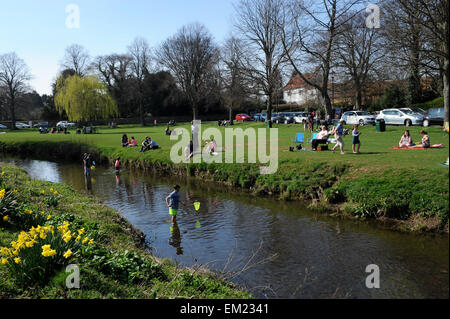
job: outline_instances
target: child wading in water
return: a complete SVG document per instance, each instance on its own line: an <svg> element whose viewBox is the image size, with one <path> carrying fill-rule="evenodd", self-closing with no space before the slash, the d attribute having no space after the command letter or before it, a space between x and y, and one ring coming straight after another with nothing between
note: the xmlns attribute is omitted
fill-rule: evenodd
<svg viewBox="0 0 450 319"><path fill-rule="evenodd" d="M118 157L115 162L115 171L116 173L120 173L121 164L120 161L120 157Z"/></svg>
<svg viewBox="0 0 450 319"><path fill-rule="evenodd" d="M180 201L180 197L179 193L180 187L181 186L177 185L173 187L174 191L165 198L166 202L169 208L169 213L172 217L172 223L176 223L176 217L178 213L179 205Z"/></svg>
<svg viewBox="0 0 450 319"><path fill-rule="evenodd" d="M359 126L354 124L352 134L353 138L352 145L353 153L355 154L359 154L360 152L360 148L361 144L359 138L361 134L362 133L358 131Z"/></svg>

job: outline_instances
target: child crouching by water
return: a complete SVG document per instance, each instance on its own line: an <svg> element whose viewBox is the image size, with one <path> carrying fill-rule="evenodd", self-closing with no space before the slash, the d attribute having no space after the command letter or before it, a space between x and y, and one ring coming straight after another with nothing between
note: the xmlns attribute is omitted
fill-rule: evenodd
<svg viewBox="0 0 450 319"><path fill-rule="evenodd" d="M174 191L165 198L166 202L169 208L169 213L172 217L172 223L175 223L178 212L180 200L179 189L180 191L180 187L181 186L177 185L173 187ZM181 203L184 205L183 201Z"/></svg>

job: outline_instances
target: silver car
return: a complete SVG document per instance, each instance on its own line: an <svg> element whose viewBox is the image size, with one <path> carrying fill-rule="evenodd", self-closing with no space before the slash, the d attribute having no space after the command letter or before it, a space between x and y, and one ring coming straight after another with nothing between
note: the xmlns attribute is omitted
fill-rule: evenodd
<svg viewBox="0 0 450 319"><path fill-rule="evenodd" d="M386 124L391 125L422 126L423 122L423 115L414 112L408 109L387 109L382 111L381 111L379 115L377 116L376 120L384 120Z"/></svg>
<svg viewBox="0 0 450 319"><path fill-rule="evenodd" d="M366 111L348 111L350 112L345 112L340 120L345 122L345 124L352 125L357 124L361 126L368 125L375 125L375 123L376 117L368 112Z"/></svg>

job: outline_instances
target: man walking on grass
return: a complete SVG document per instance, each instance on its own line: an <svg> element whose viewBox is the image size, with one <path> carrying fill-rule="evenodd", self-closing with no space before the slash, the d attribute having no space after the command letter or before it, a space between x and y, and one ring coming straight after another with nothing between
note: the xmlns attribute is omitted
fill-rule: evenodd
<svg viewBox="0 0 450 319"><path fill-rule="evenodd" d="M335 137L337 141L337 143L336 144L332 150L334 152L337 147L339 146L342 155L344 155L344 139L343 141L344 135L344 121L340 121L339 125L335 128Z"/></svg>

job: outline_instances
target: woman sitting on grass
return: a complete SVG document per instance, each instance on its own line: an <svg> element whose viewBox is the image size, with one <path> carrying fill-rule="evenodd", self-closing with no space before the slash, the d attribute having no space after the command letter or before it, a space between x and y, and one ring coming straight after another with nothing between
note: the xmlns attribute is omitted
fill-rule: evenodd
<svg viewBox="0 0 450 319"><path fill-rule="evenodd" d="M411 136L409 130L406 130L401 138L399 143L399 147L402 148L414 146L414 144Z"/></svg>
<svg viewBox="0 0 450 319"><path fill-rule="evenodd" d="M123 134L122 138L122 142L120 143L122 143L122 147L128 147L128 138L126 134Z"/></svg>
<svg viewBox="0 0 450 319"><path fill-rule="evenodd" d="M318 145L321 144L327 144L328 136L329 134L327 130L326 126L322 126L320 131L317 136L316 139L312 140L312 148L313 150L317 150Z"/></svg>
<svg viewBox="0 0 450 319"><path fill-rule="evenodd" d="M414 147L415 148L430 148L431 146L430 138L429 137L427 132L422 130L420 133L422 137L422 142Z"/></svg>
<svg viewBox="0 0 450 319"><path fill-rule="evenodd" d="M137 147L138 145L138 143L134 136L132 136L131 139L131 141L129 141L128 147Z"/></svg>

